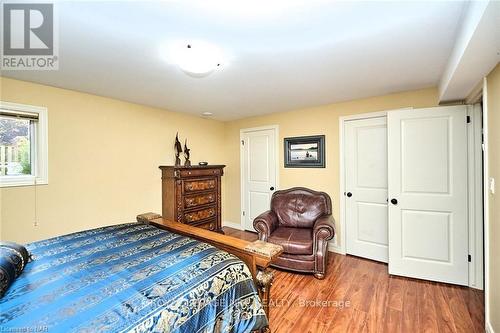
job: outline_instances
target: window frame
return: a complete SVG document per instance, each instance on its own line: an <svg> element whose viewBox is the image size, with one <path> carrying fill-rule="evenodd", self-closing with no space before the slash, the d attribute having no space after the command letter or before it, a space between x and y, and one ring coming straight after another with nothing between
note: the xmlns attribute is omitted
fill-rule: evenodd
<svg viewBox="0 0 500 333"><path fill-rule="evenodd" d="M0 101L0 109L11 111L38 113L38 121L33 124L32 138L34 139L34 145L31 145L31 149L32 167L34 170L32 175L0 176L0 188L7 187L23 186L42 185L48 184L48 111L46 107L42 107L15 103Z"/></svg>

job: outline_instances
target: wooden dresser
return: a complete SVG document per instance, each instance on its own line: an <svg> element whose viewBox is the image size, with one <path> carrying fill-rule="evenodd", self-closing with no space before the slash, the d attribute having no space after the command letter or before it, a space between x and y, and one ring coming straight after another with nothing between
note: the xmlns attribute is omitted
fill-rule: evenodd
<svg viewBox="0 0 500 333"><path fill-rule="evenodd" d="M221 219L221 178L225 165L210 165L206 166L192 166L188 167L180 166L160 166L162 173L162 214L164 218L202 228L218 232L222 232Z"/></svg>

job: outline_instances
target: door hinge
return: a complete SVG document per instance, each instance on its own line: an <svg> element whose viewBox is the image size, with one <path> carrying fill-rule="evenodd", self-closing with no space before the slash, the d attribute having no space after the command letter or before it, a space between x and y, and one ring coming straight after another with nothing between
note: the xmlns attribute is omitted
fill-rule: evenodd
<svg viewBox="0 0 500 333"><path fill-rule="evenodd" d="M468 262L471 262L472 260L470 253L468 256Z"/></svg>
<svg viewBox="0 0 500 333"><path fill-rule="evenodd" d="M245 216L245 211L242 211L242 215Z"/></svg>
<svg viewBox="0 0 500 333"><path fill-rule="evenodd" d="M470 116L466 116L466 121L467 123L471 123L471 117Z"/></svg>
<svg viewBox="0 0 500 333"><path fill-rule="evenodd" d="M244 140L241 140L241 144L244 146L245 143Z"/></svg>

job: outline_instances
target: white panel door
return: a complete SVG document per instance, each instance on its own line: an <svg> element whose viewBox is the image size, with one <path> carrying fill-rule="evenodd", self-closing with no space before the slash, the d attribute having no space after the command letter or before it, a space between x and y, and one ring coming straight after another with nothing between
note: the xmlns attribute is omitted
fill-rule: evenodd
<svg viewBox="0 0 500 333"><path fill-rule="evenodd" d="M389 273L392 274L464 285L468 285L467 178L467 151L466 106L451 106L423 109L407 110L388 112L388 145L389 225Z"/></svg>
<svg viewBox="0 0 500 333"><path fill-rule="evenodd" d="M259 130L243 132L242 139L243 148L242 149L243 156L242 161L243 165L244 197L244 205L242 214L244 214L244 227L246 230L255 231L253 224L253 219L265 211L269 210L271 197L276 185L277 158L276 153L276 129Z"/></svg>
<svg viewBox="0 0 500 333"><path fill-rule="evenodd" d="M345 159L346 209L345 213L346 223L346 253L384 262L388 262L388 235L387 196L387 130L386 117L348 121L345 124Z"/></svg>

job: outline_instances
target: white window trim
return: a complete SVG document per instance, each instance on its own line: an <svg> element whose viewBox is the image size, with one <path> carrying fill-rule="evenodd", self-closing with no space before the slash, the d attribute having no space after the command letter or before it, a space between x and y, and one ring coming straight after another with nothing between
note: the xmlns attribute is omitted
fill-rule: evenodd
<svg viewBox="0 0 500 333"><path fill-rule="evenodd" d="M38 113L39 118L35 128L35 132L34 134L36 137L33 157L34 175L18 176L0 176L0 187L28 186L33 185L41 185L48 184L48 108L1 101L0 102L0 108L7 110Z"/></svg>

